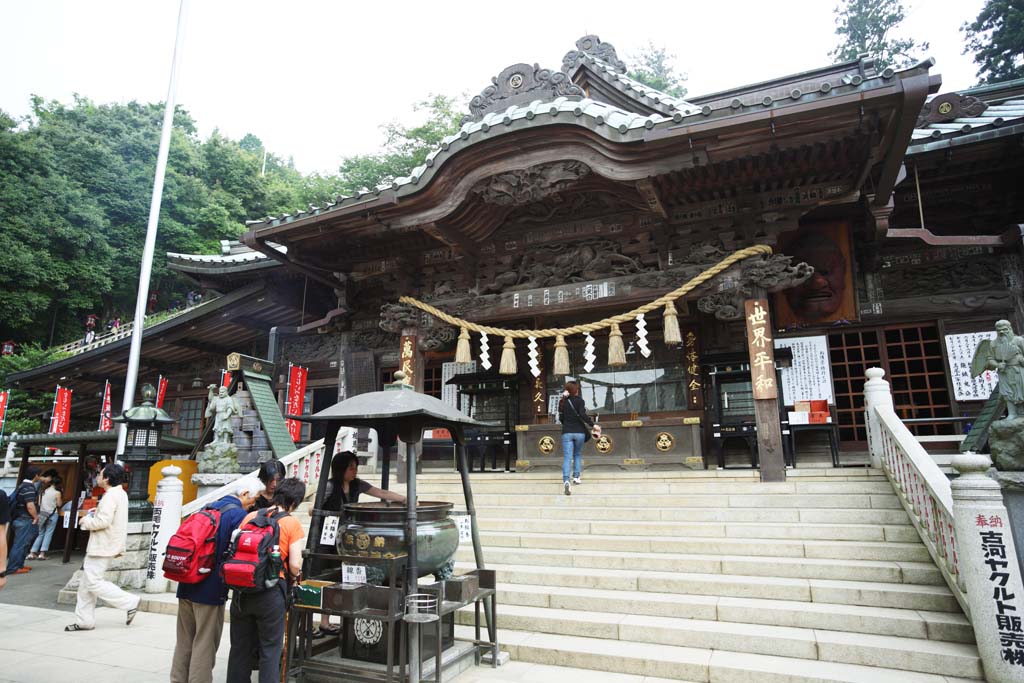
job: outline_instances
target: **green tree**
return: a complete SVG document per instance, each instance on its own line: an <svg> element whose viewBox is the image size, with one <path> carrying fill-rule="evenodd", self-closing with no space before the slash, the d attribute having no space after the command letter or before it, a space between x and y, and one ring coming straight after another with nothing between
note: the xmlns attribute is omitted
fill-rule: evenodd
<svg viewBox="0 0 1024 683"><path fill-rule="evenodd" d="M348 157L340 164L338 182L335 189L342 194L351 195L363 189L370 189L405 175L424 162L429 153L439 147L444 137L459 131L462 112L456 108L454 98L442 95L433 95L428 99L414 105L414 111L427 112L426 120L419 125L410 127L394 122L382 126L385 134L385 144L381 153Z"/></svg>
<svg viewBox="0 0 1024 683"><path fill-rule="evenodd" d="M992 83L1024 77L1024 4L1017 0L987 0L974 22L965 22L961 28L967 39L963 54L973 53L974 62L979 65L977 75L982 83Z"/></svg>
<svg viewBox="0 0 1024 683"><path fill-rule="evenodd" d="M12 387L9 400L4 435L39 433L47 430L47 426L43 414L52 409L53 392L29 392ZM21 347L16 355L0 356L0 390L10 387L7 379L10 374L26 370L58 360L64 355L50 350L46 350L35 344L29 344Z"/></svg>
<svg viewBox="0 0 1024 683"><path fill-rule="evenodd" d="M674 54L668 54L665 47L657 47L651 42L635 56L635 66L626 74L631 78L657 90L678 98L684 98L688 90L683 85L687 78L685 73L678 73L673 63L676 58Z"/></svg>
<svg viewBox="0 0 1024 683"><path fill-rule="evenodd" d="M926 51L929 47L929 43L908 38L898 38L890 35L905 18L906 12L900 0L845 0L833 10L836 17L836 32L841 42L828 54L835 62L852 61L865 52L882 67L888 66L899 68L911 65L918 59L914 54Z"/></svg>

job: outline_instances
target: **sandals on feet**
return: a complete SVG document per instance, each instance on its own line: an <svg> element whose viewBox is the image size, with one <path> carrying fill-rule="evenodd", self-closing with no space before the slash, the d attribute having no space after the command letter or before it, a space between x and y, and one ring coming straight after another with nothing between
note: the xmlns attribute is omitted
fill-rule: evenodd
<svg viewBox="0 0 1024 683"><path fill-rule="evenodd" d="M126 626L130 626L132 623L135 617L138 612L138 607L127 610L126 622Z"/></svg>
<svg viewBox="0 0 1024 683"><path fill-rule="evenodd" d="M64 630L65 632L69 632L88 631L93 629L83 627L79 626L76 622L76 624L71 624L65 627Z"/></svg>

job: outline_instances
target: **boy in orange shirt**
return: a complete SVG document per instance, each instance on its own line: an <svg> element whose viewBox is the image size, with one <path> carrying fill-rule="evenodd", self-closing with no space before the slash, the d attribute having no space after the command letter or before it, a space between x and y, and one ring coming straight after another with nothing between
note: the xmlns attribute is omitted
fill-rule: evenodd
<svg viewBox="0 0 1024 683"><path fill-rule="evenodd" d="M231 605L230 636L231 640L226 683L247 683L251 680L252 654L258 651L259 665L259 683L275 683L280 681L286 608L287 580L296 581L300 578L303 560L302 553L305 543L305 533L299 521L289 514L300 504L305 496L305 483L295 478L287 478L278 484L268 514L277 519L279 532L279 546L283 564L280 581L272 588L256 593L233 591ZM257 513L253 512L243 519L240 528L253 519Z"/></svg>

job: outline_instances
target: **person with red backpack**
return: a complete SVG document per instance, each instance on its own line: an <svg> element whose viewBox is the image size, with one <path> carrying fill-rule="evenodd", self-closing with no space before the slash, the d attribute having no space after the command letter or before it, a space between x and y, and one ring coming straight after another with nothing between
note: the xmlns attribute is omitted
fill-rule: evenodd
<svg viewBox="0 0 1024 683"><path fill-rule="evenodd" d="M166 578L179 582L177 590L178 601L176 639L170 674L170 683L212 683L216 656L223 630L227 588L220 574L220 563L229 546L231 537L247 513L247 509L263 491L264 485L254 478L245 478L236 484L235 495L226 495L186 519L169 541L164 566Z"/></svg>
<svg viewBox="0 0 1024 683"><path fill-rule="evenodd" d="M232 541L220 570L226 584L232 588L230 631L231 641L226 679L228 683L249 683L253 666L253 653L258 652L259 683L275 683L281 680L281 659L283 651L288 582L297 582L301 578L305 532L298 520L290 514L304 500L306 485L298 478L287 478L278 484L270 507L250 513L243 521Z"/></svg>

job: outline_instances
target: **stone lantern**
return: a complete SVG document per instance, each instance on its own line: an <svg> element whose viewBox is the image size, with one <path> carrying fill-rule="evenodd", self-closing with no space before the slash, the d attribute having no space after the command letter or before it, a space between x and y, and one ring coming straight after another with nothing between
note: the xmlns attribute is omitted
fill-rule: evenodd
<svg viewBox="0 0 1024 683"><path fill-rule="evenodd" d="M173 424L175 420L164 410L155 406L156 389L150 384L144 384L141 390L143 400L141 405L131 407L119 416L112 418L114 422L126 424L127 436L125 450L121 458L130 474L128 495L129 501L129 522L144 522L152 519L152 505L148 499L149 474L151 466L161 459L160 450L162 431L165 425Z"/></svg>

